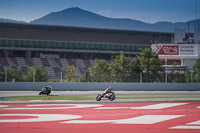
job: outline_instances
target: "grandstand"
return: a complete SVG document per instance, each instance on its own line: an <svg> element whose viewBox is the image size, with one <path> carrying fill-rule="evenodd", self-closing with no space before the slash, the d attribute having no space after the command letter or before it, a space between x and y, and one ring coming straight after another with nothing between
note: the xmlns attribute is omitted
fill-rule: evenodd
<svg viewBox="0 0 200 133"><path fill-rule="evenodd" d="M63 67L66 67L72 65L76 66L75 73L78 78L93 64L95 59L103 59L110 60L113 54L119 54L122 50L127 55L134 57L140 53L140 49L150 48L152 43L172 43L174 34L172 33L147 32L143 31L114 30L108 29L99 29L85 28L75 27L53 26L40 25L22 24L4 23L0 23L0 72L3 72L4 67L10 67L14 68L21 67L22 70L26 75L28 66L40 66L44 67L47 71L49 78L54 78L60 76L60 71L61 73Z"/></svg>

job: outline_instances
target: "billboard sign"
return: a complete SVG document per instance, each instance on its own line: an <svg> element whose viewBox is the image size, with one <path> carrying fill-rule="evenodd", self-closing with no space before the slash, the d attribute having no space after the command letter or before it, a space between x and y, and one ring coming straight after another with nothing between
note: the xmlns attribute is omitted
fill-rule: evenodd
<svg viewBox="0 0 200 133"><path fill-rule="evenodd" d="M189 44L182 44L178 47L180 47L180 55L197 55L197 48L195 48L195 45Z"/></svg>
<svg viewBox="0 0 200 133"><path fill-rule="evenodd" d="M194 44L153 44L152 46L152 50L156 52L159 55L185 55L198 56L198 46Z"/></svg>
<svg viewBox="0 0 200 133"><path fill-rule="evenodd" d="M177 45L156 45L155 48L156 53L159 55L179 55L179 46Z"/></svg>

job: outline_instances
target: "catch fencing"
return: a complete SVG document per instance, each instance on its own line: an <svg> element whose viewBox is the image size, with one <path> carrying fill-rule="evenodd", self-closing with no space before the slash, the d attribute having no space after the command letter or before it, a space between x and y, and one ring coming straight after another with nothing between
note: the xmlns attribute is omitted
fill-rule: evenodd
<svg viewBox="0 0 200 133"><path fill-rule="evenodd" d="M0 82L0 90L3 91L32 91L41 90L41 88L46 86L49 85L53 87L51 88L55 91L89 91L104 90L108 87L111 86L117 91L200 91L200 83L68 83L48 82L4 82Z"/></svg>

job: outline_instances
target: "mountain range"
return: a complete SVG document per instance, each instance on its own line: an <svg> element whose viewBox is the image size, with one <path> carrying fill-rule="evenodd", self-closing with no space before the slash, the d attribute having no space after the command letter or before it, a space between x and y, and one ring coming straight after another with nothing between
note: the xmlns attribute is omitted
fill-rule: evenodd
<svg viewBox="0 0 200 133"><path fill-rule="evenodd" d="M55 12L53 12L42 17L38 19L31 21L30 24L52 25L67 26L79 27L96 28L110 29L131 30L145 31L164 32L174 32L175 28L182 29L186 29L186 32L193 32L195 26L200 24L200 19L186 22L179 22L175 23L169 22L158 22L153 24L131 19L121 18L111 18L103 16L97 14L77 7L72 7L74 8L69 8L61 11ZM0 19L0 22L4 22L21 23L26 23L22 21L17 21L6 19Z"/></svg>

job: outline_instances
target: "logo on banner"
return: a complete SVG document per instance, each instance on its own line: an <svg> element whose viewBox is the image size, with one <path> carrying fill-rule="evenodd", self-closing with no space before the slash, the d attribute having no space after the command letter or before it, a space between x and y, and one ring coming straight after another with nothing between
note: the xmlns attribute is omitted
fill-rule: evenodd
<svg viewBox="0 0 200 133"><path fill-rule="evenodd" d="M180 55L197 55L197 47L196 49L195 45L191 44L184 44L180 45Z"/></svg>
<svg viewBox="0 0 200 133"><path fill-rule="evenodd" d="M175 46L173 45L157 45L156 48L156 53L159 55L179 55L179 48L176 44Z"/></svg>

